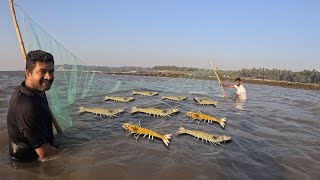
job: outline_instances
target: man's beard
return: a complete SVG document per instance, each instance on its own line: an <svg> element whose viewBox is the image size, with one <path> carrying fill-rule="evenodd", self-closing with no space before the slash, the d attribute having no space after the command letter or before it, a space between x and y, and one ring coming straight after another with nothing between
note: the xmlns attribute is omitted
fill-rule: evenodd
<svg viewBox="0 0 320 180"><path fill-rule="evenodd" d="M53 80L41 80L40 83L40 89L41 91L45 91L49 90L53 82Z"/></svg>

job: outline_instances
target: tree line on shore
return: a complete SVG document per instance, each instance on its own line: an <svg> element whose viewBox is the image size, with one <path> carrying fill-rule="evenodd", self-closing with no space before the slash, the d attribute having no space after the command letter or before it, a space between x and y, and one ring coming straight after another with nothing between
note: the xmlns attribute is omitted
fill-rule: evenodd
<svg viewBox="0 0 320 180"><path fill-rule="evenodd" d="M248 68L244 68L240 70L219 70L217 71L220 76L225 77L234 78L238 77L256 79L270 80L283 81L295 82L306 83L316 83L320 84L320 72L315 70L307 70L296 72L290 70L286 70L258 68L246 69ZM102 72L107 73L120 73L127 72L144 73L144 74L148 73L152 74L156 73L164 75L165 73L170 74L170 73L176 75L180 73L184 76L196 76L201 78L210 77L214 75L211 69L198 68L190 67L166 66L144 67L140 67L126 66L118 67L96 66L84 66L80 65L76 68L81 69L88 69ZM75 65L68 65L57 65L57 68L72 69Z"/></svg>
<svg viewBox="0 0 320 180"><path fill-rule="evenodd" d="M307 70L296 72L291 71L289 70L285 70L273 69L271 70L263 68L255 69L257 68L249 69L245 69L247 68L236 71L221 71L224 75L232 77L245 77L257 79L264 79L282 81L296 82L307 83L320 83L320 72L315 70Z"/></svg>

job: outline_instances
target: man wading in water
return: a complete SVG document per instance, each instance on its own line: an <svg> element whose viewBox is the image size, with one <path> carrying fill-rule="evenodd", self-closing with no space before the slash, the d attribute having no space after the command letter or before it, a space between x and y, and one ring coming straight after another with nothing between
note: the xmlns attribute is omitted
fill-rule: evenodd
<svg viewBox="0 0 320 180"><path fill-rule="evenodd" d="M235 88L237 89L237 93L233 96L233 100L237 100L235 99L239 98L239 100L245 101L247 98L246 94L246 90L245 89L241 83L241 79L239 78L238 78L235 80L236 84L237 85L228 85L222 84L223 87L231 88Z"/></svg>
<svg viewBox="0 0 320 180"><path fill-rule="evenodd" d="M46 96L45 91L49 90L54 79L54 60L52 54L39 50L28 52L26 59L25 81L18 86L12 95L10 102L7 118L7 124L9 139L9 153L13 160L22 161L30 161L38 159L42 161L54 157L58 154L59 150L53 146L53 140L54 140L52 124L53 116L49 108Z"/></svg>

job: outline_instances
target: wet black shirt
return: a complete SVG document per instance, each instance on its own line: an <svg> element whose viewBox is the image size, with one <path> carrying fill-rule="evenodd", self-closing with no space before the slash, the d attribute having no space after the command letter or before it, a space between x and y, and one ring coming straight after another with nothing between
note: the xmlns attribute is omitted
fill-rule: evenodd
<svg viewBox="0 0 320 180"><path fill-rule="evenodd" d="M53 137L52 121L52 117L45 94L41 95L38 94L26 86L24 81L21 85L17 87L11 98L7 118L7 124L9 139L9 152L11 156L14 160L27 161L36 160L38 156L34 149L36 149L47 143L53 145L54 135Z"/></svg>

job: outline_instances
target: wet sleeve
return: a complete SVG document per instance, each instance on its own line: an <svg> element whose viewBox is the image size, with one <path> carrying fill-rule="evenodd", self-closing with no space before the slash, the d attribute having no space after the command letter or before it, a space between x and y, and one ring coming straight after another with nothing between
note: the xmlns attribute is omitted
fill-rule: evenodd
<svg viewBox="0 0 320 180"><path fill-rule="evenodd" d="M34 104L31 99L27 98L28 99L21 99L17 101L17 110L16 117L18 126L20 131L33 148L36 149L40 147L44 144L48 142L46 142L45 133L44 135L43 130L41 127L41 122L36 112L37 110Z"/></svg>

